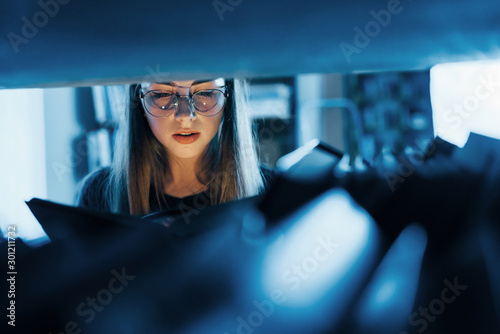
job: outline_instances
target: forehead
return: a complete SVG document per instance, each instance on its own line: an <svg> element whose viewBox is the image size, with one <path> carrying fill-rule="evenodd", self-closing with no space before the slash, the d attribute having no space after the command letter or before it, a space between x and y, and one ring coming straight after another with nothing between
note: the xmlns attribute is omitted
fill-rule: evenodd
<svg viewBox="0 0 500 334"><path fill-rule="evenodd" d="M157 89L166 88L166 86L182 88L189 88L193 86L208 87L219 87L225 85L225 80L222 78L216 78L218 79L204 80L190 80L176 81L157 83L142 83L141 86L145 88Z"/></svg>

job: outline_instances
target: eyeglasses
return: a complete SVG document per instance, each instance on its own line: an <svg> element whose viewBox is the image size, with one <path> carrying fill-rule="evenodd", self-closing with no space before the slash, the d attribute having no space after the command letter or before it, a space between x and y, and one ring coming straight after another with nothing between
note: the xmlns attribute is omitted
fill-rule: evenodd
<svg viewBox="0 0 500 334"><path fill-rule="evenodd" d="M172 91L166 90L153 90L145 92L140 91L140 96L144 109L153 116L158 117L167 117L177 110L179 103L179 99L182 97L188 98L191 109L199 115L210 117L217 115L223 110L228 93L226 87L217 87L224 89L224 91L220 89L207 89L198 91L191 95L180 95Z"/></svg>

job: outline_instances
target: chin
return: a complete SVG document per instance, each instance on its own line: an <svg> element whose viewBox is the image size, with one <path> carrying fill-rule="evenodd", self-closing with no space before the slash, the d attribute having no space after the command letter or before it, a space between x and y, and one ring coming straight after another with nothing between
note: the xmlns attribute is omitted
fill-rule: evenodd
<svg viewBox="0 0 500 334"><path fill-rule="evenodd" d="M182 159L186 159L198 157L203 153L199 150L194 148L180 149L170 149L170 151L167 147L168 154L174 157Z"/></svg>

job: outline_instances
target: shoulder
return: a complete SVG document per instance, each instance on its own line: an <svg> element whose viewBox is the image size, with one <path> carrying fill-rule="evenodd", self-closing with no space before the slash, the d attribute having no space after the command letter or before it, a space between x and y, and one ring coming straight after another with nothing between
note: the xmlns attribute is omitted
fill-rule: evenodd
<svg viewBox="0 0 500 334"><path fill-rule="evenodd" d="M107 194L107 190L111 173L111 167L104 167L88 175L83 181L77 200L77 206L103 211L110 211L108 198Z"/></svg>

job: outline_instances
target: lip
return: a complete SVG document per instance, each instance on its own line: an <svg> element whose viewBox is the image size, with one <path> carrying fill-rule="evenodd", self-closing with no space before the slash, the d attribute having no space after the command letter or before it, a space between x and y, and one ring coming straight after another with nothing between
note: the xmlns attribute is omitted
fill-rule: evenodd
<svg viewBox="0 0 500 334"><path fill-rule="evenodd" d="M178 143L183 144L189 144L193 143L197 140L198 140L200 136L200 132L193 130L184 129L182 130L176 131L172 136ZM188 136L186 136L181 134L192 134Z"/></svg>

